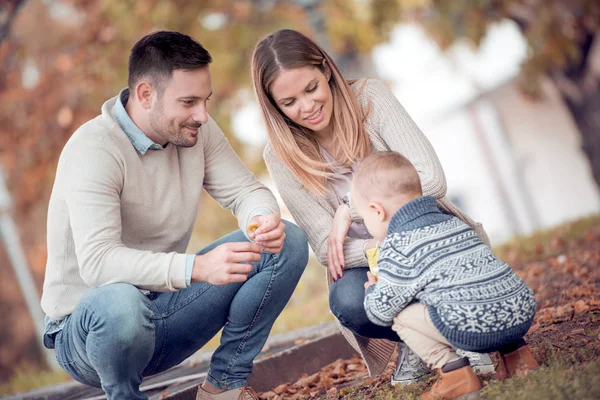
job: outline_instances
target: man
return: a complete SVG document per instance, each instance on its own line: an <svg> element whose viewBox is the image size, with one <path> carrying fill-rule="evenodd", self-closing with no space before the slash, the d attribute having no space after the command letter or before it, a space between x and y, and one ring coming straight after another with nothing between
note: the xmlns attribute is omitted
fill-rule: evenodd
<svg viewBox="0 0 600 400"><path fill-rule="evenodd" d="M147 399L139 388L142 378L168 369L194 353L223 328L221 344L213 355L206 381L198 391L198 399L224 399L253 398L253 392L246 384L254 359L264 345L272 325L290 297L306 265L308 252L305 234L295 225L281 222L278 207L272 193L255 179L231 148L220 129L207 113L207 102L211 95L210 55L199 43L182 33L161 31L148 35L135 44L130 54L128 88L103 105L101 115L79 127L65 146L60 158L48 211L48 257L42 305L47 317L45 347L54 348L60 365L78 382L102 388L110 399ZM184 254L194 226L202 188L238 218L240 230L226 236L196 254ZM253 233L246 229L252 223L261 226Z"/></svg>

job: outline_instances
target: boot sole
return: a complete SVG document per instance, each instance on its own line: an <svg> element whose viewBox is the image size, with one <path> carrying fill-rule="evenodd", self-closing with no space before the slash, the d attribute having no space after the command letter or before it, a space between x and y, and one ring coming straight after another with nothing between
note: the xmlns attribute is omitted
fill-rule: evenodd
<svg viewBox="0 0 600 400"><path fill-rule="evenodd" d="M425 378L431 375L429 372L422 375L410 379L402 380L395 380L393 376L392 377L390 381L391 385L394 386L398 385L403 386L414 384L419 382Z"/></svg>
<svg viewBox="0 0 600 400"><path fill-rule="evenodd" d="M490 374L495 372L495 368L493 364L482 364L480 365L472 365L473 370L477 375L481 375Z"/></svg>

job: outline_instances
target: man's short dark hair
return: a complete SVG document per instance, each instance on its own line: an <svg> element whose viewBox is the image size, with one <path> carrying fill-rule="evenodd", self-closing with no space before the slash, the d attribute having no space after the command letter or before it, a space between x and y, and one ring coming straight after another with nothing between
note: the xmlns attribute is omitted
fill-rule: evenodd
<svg viewBox="0 0 600 400"><path fill-rule="evenodd" d="M204 67L212 62L212 58L206 49L199 43L188 35L172 31L158 31L145 36L136 43L130 52L129 64L128 86L131 92L142 79L149 79L151 83L160 94L164 91L165 84L171 77L174 70L193 70Z"/></svg>

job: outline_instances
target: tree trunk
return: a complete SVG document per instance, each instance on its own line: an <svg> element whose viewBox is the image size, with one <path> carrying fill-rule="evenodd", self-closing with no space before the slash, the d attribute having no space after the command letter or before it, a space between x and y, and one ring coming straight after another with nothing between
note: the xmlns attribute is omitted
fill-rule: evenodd
<svg viewBox="0 0 600 400"><path fill-rule="evenodd" d="M589 160L594 179L600 188L600 89L596 84L596 89L583 95L583 99L579 102L575 102L565 98L567 104L580 131L582 138L582 148Z"/></svg>
<svg viewBox="0 0 600 400"><path fill-rule="evenodd" d="M570 66L563 71L562 79L559 78L557 84L570 111L579 129L582 139L582 148L589 160L592 173L596 183L600 188L600 33L594 34L588 33L580 44L581 59L579 63Z"/></svg>

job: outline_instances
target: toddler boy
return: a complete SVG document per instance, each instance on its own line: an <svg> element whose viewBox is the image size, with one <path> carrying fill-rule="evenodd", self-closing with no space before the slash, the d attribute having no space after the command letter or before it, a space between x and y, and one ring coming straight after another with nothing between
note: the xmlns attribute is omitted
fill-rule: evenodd
<svg viewBox="0 0 600 400"><path fill-rule="evenodd" d="M454 348L483 353L499 350L501 361L496 374L501 378L533 369L538 366L523 338L532 323L536 308L534 294L508 265L495 257L490 249L469 226L455 216L444 213L438 208L435 197L422 196L420 179L415 167L403 156L395 152L378 152L366 157L360 164L353 178L351 189L351 205L362 218L369 232L382 243L378 264L378 281L369 273L364 304L369 319L376 324L392 327L403 341L431 368L439 369L440 378L422 398L451 399L473 397L482 387L472 369L467 357L457 357Z"/></svg>

